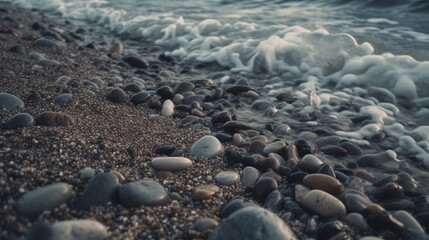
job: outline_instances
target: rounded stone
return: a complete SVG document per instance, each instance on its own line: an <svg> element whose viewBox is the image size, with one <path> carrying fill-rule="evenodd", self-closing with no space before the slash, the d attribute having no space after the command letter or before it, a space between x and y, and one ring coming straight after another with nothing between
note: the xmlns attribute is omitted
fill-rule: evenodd
<svg viewBox="0 0 429 240"><path fill-rule="evenodd" d="M141 91L141 92L134 94L131 98L132 103L136 105L139 104L146 102L151 96L150 92L146 91Z"/></svg>
<svg viewBox="0 0 429 240"><path fill-rule="evenodd" d="M397 161L396 157L396 153L393 152L393 150L388 150L388 151L375 154L365 154L363 155L356 161L360 167L372 167L388 171L393 171L399 169L399 161Z"/></svg>
<svg viewBox="0 0 429 240"><path fill-rule="evenodd" d="M254 89L253 87L245 85L238 85L236 86L230 87L225 90L226 93L231 93L235 95L243 92L247 92L251 90L253 91Z"/></svg>
<svg viewBox="0 0 429 240"><path fill-rule="evenodd" d="M251 166L248 166L243 169L241 180L242 187L245 189L248 188L253 188L256 182L260 175L260 174L259 170Z"/></svg>
<svg viewBox="0 0 429 240"><path fill-rule="evenodd" d="M7 120L5 124L5 128L8 129L16 129L30 126L34 124L34 117L27 113L18 113Z"/></svg>
<svg viewBox="0 0 429 240"><path fill-rule="evenodd" d="M346 142L341 143L340 146L341 147L346 150L348 154L358 156L362 155L364 153L362 149L358 146L351 142L346 141Z"/></svg>
<svg viewBox="0 0 429 240"><path fill-rule="evenodd" d="M197 156L205 157L208 158L212 158L217 156L223 153L224 151L223 146L219 140L216 137L208 135L201 138L193 144L190 150L192 155Z"/></svg>
<svg viewBox="0 0 429 240"><path fill-rule="evenodd" d="M216 229L209 239L212 240L225 240L230 239L253 240L257 239L272 240L284 239L285 240L293 240L297 239L293 232L286 223L273 213L265 209L254 206L250 206L241 209L232 214L223 222Z"/></svg>
<svg viewBox="0 0 429 240"><path fill-rule="evenodd" d="M77 201L77 206L81 209L87 210L92 206L99 205L103 205L108 202L112 202L112 203L116 202L117 192L120 185L119 181L116 175L111 173L100 173L93 177L84 191L80 197Z"/></svg>
<svg viewBox="0 0 429 240"><path fill-rule="evenodd" d="M370 199L364 194L358 191L353 191L351 192L347 192L345 195L345 203L348 211L351 212L356 212L363 213L367 206L372 203Z"/></svg>
<svg viewBox="0 0 429 240"><path fill-rule="evenodd" d="M232 116L230 112L226 111L220 111L222 112L215 113L211 118L211 120L213 124L224 123L232 120Z"/></svg>
<svg viewBox="0 0 429 240"><path fill-rule="evenodd" d="M421 225L419 223L409 212L402 210L398 211L393 214L394 217L404 224L404 226L410 229L412 229L418 232L419 233L424 234L425 232Z"/></svg>
<svg viewBox="0 0 429 240"><path fill-rule="evenodd" d="M156 170L173 171L178 171L183 170L189 167L193 164L191 160L187 158L183 157L157 157L152 159L151 164Z"/></svg>
<svg viewBox="0 0 429 240"><path fill-rule="evenodd" d="M128 97L126 93L122 89L118 88L113 88L106 96L106 98L111 101L117 103L126 103L128 99Z"/></svg>
<svg viewBox="0 0 429 240"><path fill-rule="evenodd" d="M142 90L140 86L135 83L130 83L126 85L123 88L124 91L129 91L134 93L138 93L142 91L140 90Z"/></svg>
<svg viewBox="0 0 429 240"><path fill-rule="evenodd" d="M375 197L379 200L382 201L386 200L397 199L403 197L403 188L398 184L394 182L390 182L378 188L375 193Z"/></svg>
<svg viewBox="0 0 429 240"><path fill-rule="evenodd" d="M70 201L73 197L72 186L66 183L57 183L38 188L29 192L28 192L19 198L16 205L16 209L19 214L28 217L34 217L46 210L52 210L56 207L62 204Z"/></svg>
<svg viewBox="0 0 429 240"><path fill-rule="evenodd" d="M254 153L263 154L263 151L266 146L266 144L264 142L257 140L253 141L252 141L250 145L248 150L250 154L251 153Z"/></svg>
<svg viewBox="0 0 429 240"><path fill-rule="evenodd" d="M236 133L240 131L241 130L248 130L253 128L249 125L245 123L236 121L229 121L225 123L222 128L227 132L232 133Z"/></svg>
<svg viewBox="0 0 429 240"><path fill-rule="evenodd" d="M264 208L269 210L273 212L277 212L282 208L284 201L282 194L278 190L274 190L267 196L264 202Z"/></svg>
<svg viewBox="0 0 429 240"><path fill-rule="evenodd" d="M2 92L1 94L0 92L0 109L4 108L7 109L12 110L24 108L24 102L19 98L11 94Z"/></svg>
<svg viewBox="0 0 429 240"><path fill-rule="evenodd" d="M192 191L192 199L195 201L199 201L208 199L213 195L221 189L218 186L214 185L199 185L201 186L194 187Z"/></svg>
<svg viewBox="0 0 429 240"><path fill-rule="evenodd" d="M261 178L256 182L255 186L254 191L256 197L261 200L265 200L265 199L270 193L278 188L278 184L276 180L272 178L268 177L261 179L263 177L259 177Z"/></svg>
<svg viewBox="0 0 429 240"><path fill-rule="evenodd" d="M203 218L198 218L195 222L195 230L201 232L203 232L214 229L219 225L218 221L212 218L202 217Z"/></svg>
<svg viewBox="0 0 429 240"><path fill-rule="evenodd" d="M72 96L72 94L68 93L63 93L54 98L54 104L65 105L71 100Z"/></svg>
<svg viewBox="0 0 429 240"><path fill-rule="evenodd" d="M310 190L304 197L302 201L302 205L306 208L314 212L324 219L338 219L344 217L346 214L346 209L344 205L341 201L330 194L326 192L319 190Z"/></svg>
<svg viewBox="0 0 429 240"><path fill-rule="evenodd" d="M36 125L41 126L69 126L74 124L75 123L75 119L69 115L64 113L54 112L47 111L49 112L44 112L39 115L36 119L35 121Z"/></svg>
<svg viewBox="0 0 429 240"><path fill-rule="evenodd" d="M163 86L161 87L156 90L156 94L157 94L163 98L164 99L172 99L174 96L174 90L169 86Z"/></svg>
<svg viewBox="0 0 429 240"><path fill-rule="evenodd" d="M174 103L170 100L169 99L165 101L164 101L161 112L163 116L169 117L173 115L174 113L174 107L175 107Z"/></svg>
<svg viewBox="0 0 429 240"><path fill-rule="evenodd" d="M36 222L32 227L29 233L25 239L30 240L37 240L41 239L52 240L56 239L79 240L100 240L108 238L108 233L106 227L102 224L93 220L85 219L83 220L72 220L57 222L52 225L44 222Z"/></svg>
<svg viewBox="0 0 429 240"><path fill-rule="evenodd" d="M122 184L119 189L119 198L122 205L126 207L138 207L142 205L151 206L157 206L166 205L169 200L169 195L163 186L159 183L155 181L148 179Z"/></svg>
<svg viewBox="0 0 429 240"><path fill-rule="evenodd" d="M176 93L182 93L192 91L195 89L195 85L193 83L189 82L182 82L178 84L177 83L175 90Z"/></svg>
<svg viewBox="0 0 429 240"><path fill-rule="evenodd" d="M339 194L342 190L342 184L336 179L328 175L315 173L316 174L310 174L304 177L303 180L303 184L313 189L318 189L329 193L334 195Z"/></svg>
<svg viewBox="0 0 429 240"><path fill-rule="evenodd" d="M218 184L222 185L226 185L228 186L233 185L240 181L240 176L237 172L233 171L222 171L215 175L214 179Z"/></svg>
<svg viewBox="0 0 429 240"><path fill-rule="evenodd" d="M11 52L22 54L24 53L24 48L22 46L18 45L16 45L12 46L9 50Z"/></svg>
<svg viewBox="0 0 429 240"><path fill-rule="evenodd" d="M155 151L156 154L171 155L176 149L175 145L169 144L171 145L165 145L161 147L156 148Z"/></svg>
<svg viewBox="0 0 429 240"><path fill-rule="evenodd" d="M91 179L95 174L95 170L89 167L85 167L85 168L79 171L79 175L80 179Z"/></svg>
<svg viewBox="0 0 429 240"><path fill-rule="evenodd" d="M282 141L278 141L267 145L263 150L263 152L266 156L267 155L271 153L276 153L280 154L280 153L284 152L284 148L286 147L286 143Z"/></svg>
<svg viewBox="0 0 429 240"><path fill-rule="evenodd" d="M127 55L122 58L122 60L128 64L129 66L137 68L141 68L144 69L148 67L148 64L143 60L137 56L135 55Z"/></svg>
<svg viewBox="0 0 429 240"><path fill-rule="evenodd" d="M346 218L345 216L345 221L349 224L360 229L365 230L363 231L369 230L369 227L367 222L365 218L359 213L354 212L354 213L347 214Z"/></svg>
<svg viewBox="0 0 429 240"><path fill-rule="evenodd" d="M309 173L313 173L317 172L320 167L323 163L319 158L312 154L306 154L299 163L299 167L304 171Z"/></svg>
<svg viewBox="0 0 429 240"><path fill-rule="evenodd" d="M60 76L55 82L55 85L62 85L67 86L70 81L71 81L71 77L66 75L62 75L64 76Z"/></svg>

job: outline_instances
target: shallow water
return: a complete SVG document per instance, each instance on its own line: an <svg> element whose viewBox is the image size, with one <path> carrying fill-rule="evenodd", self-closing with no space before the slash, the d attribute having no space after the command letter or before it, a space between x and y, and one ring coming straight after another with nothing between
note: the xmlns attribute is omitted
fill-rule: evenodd
<svg viewBox="0 0 429 240"><path fill-rule="evenodd" d="M271 138L284 138L292 140L302 131L318 132L321 136L334 134L357 143L368 152L394 150L398 161L415 159L413 163L405 161L403 165L412 167L416 172L419 167L429 168L429 33L429 3L425 1L384 1L378 0L356 1L226 1L194 1L190 0L172 1L143 1L131 0L119 1L17 0L18 4L28 8L36 8L71 19L80 19L105 28L143 45L147 42L161 46L171 55L185 63L216 63L224 68L213 73L207 68L201 70L214 79L217 86L225 86L244 81L255 87L261 97L254 102L246 98L233 101L233 105L237 110L240 120L246 120L261 128L267 123L272 123L279 129L283 125L283 131L265 132ZM295 102L278 101L276 97L281 93L289 93ZM383 133L387 134L384 141L374 144L373 138ZM360 119L368 119L370 123L363 126Z"/></svg>

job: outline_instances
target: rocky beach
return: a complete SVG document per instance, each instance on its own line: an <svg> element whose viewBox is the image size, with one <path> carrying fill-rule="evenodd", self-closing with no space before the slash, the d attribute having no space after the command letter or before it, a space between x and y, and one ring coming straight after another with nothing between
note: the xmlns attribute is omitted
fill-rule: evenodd
<svg viewBox="0 0 429 240"><path fill-rule="evenodd" d="M429 239L429 175L424 145L412 139L428 140L427 128L417 128L424 120L407 123L413 139L398 138L394 133L402 133L397 123L382 129L377 123L390 120L397 108L386 103L396 102L396 97L380 88L360 94L361 98L355 100L367 115L363 116L349 114L347 119L331 117L323 107L310 111L316 100L312 99L302 100L303 94L290 91L276 92L273 103L265 101L267 80L263 74L251 78L262 78L257 83L237 75L226 77L222 64L180 61L157 44L136 42L131 38L84 22L59 18L0 1L0 203L0 239L244 239L278 240L283 239ZM393 113L380 112L367 106L363 99L379 103ZM350 103L339 100L331 104L332 109L350 107ZM286 118L277 112L282 106L289 112ZM294 79L290 86L299 87L303 79ZM400 148L408 154L397 155L392 146Z"/></svg>

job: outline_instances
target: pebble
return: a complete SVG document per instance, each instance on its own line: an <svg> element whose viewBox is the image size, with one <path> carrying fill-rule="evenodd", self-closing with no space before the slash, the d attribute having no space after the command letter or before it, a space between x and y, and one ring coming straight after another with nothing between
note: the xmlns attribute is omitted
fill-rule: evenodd
<svg viewBox="0 0 429 240"><path fill-rule="evenodd" d="M98 77L94 77L89 80L94 83L99 87L103 87L102 86L106 85L106 82Z"/></svg>
<svg viewBox="0 0 429 240"><path fill-rule="evenodd" d="M349 212L354 212L363 213L367 206L372 203L370 199L363 193L360 192L356 190L352 190L352 191L349 190L345 195L345 203L347 208Z"/></svg>
<svg viewBox="0 0 429 240"><path fill-rule="evenodd" d="M284 152L284 148L286 147L286 143L282 141L278 141L267 145L266 146L263 150L263 152L266 156L267 155L270 153L273 153L282 154L280 153Z"/></svg>
<svg viewBox="0 0 429 240"><path fill-rule="evenodd" d="M71 81L71 77L66 75L62 75L64 76L60 76L55 82L55 85L62 85L67 86L70 81Z"/></svg>
<svg viewBox="0 0 429 240"><path fill-rule="evenodd" d="M83 180L87 179L91 179L95 174L95 170L89 167L85 167L85 168L79 171L79 175L80 179L84 179Z"/></svg>
<svg viewBox="0 0 429 240"><path fill-rule="evenodd" d="M394 217L403 223L406 228L413 229L419 233L424 234L425 234L425 232L421 225L419 223L409 212L402 210L401 210L394 213L393 214Z"/></svg>
<svg viewBox="0 0 429 240"><path fill-rule="evenodd" d="M256 239L273 240L277 240L281 239L288 240L295 240L297 238L293 232L287 224L273 213L260 207L254 206L250 206L241 209L235 212L228 217L226 221L224 221L218 226L210 237L211 240L224 240L231 239L252 240Z"/></svg>
<svg viewBox="0 0 429 240"><path fill-rule="evenodd" d="M304 198L304 197L310 190L309 188L299 184L298 184L294 186L296 187L295 188L294 192L295 196L295 201L301 204Z"/></svg>
<svg viewBox="0 0 429 240"><path fill-rule="evenodd" d="M233 171L222 171L215 175L214 179L218 184L222 185L226 185L228 186L233 185L240 181L240 176L237 172Z"/></svg>
<svg viewBox="0 0 429 240"><path fill-rule="evenodd" d="M211 120L213 124L224 123L232 120L232 116L230 112L226 111L220 111L222 112L215 113L211 118Z"/></svg>
<svg viewBox="0 0 429 240"><path fill-rule="evenodd" d="M203 232L211 230L216 228L219 224L219 222L212 218L205 217L201 217L196 220L194 225L196 231Z"/></svg>
<svg viewBox="0 0 429 240"><path fill-rule="evenodd" d="M256 182L260 175L260 174L259 170L251 166L248 166L243 169L241 180L242 187L245 189L248 188L253 188Z"/></svg>
<svg viewBox="0 0 429 240"><path fill-rule="evenodd" d="M303 139L298 139L300 140L295 141L294 145L297 147L298 153L301 158L308 154L313 154L315 151L315 146L308 141Z"/></svg>
<svg viewBox="0 0 429 240"><path fill-rule="evenodd" d="M254 193L257 198L263 201L270 193L278 188L278 184L276 180L272 178L268 177L266 177L262 178L262 175L255 184Z"/></svg>
<svg viewBox="0 0 429 240"><path fill-rule="evenodd" d="M169 155L171 155L176 149L175 145L169 144L171 145L165 145L161 147L156 148L155 151L156 154Z"/></svg>
<svg viewBox="0 0 429 240"><path fill-rule="evenodd" d="M195 156L199 156L208 158L212 158L215 157L224 152L224 149L221 142L215 137L210 135L206 135L195 142L192 146L190 150L192 155Z"/></svg>
<svg viewBox="0 0 429 240"><path fill-rule="evenodd" d="M332 177L336 178L336 174L334 170L329 164L325 163L323 163L319 168L317 172L318 173L319 173L331 176Z"/></svg>
<svg viewBox="0 0 429 240"><path fill-rule="evenodd" d="M363 154L364 154L363 150L358 146L351 142L346 141L341 143L340 146L341 147L346 150L348 154L352 155L359 156Z"/></svg>
<svg viewBox="0 0 429 240"><path fill-rule="evenodd" d="M16 45L12 46L9 50L11 52L20 54L24 54L24 50L22 46L18 45Z"/></svg>
<svg viewBox="0 0 429 240"><path fill-rule="evenodd" d="M175 93L179 93L180 94L186 92L193 91L195 89L195 85L193 83L189 82L180 82L180 83L176 85L175 92Z"/></svg>
<svg viewBox="0 0 429 240"><path fill-rule="evenodd" d="M390 210L408 210L413 211L415 208L416 207L414 202L410 200L406 199L401 199L397 200L389 200L385 202L381 203L381 204L385 209Z"/></svg>
<svg viewBox="0 0 429 240"><path fill-rule="evenodd" d="M343 229L344 231L344 227L343 223L337 220L333 221L326 222L320 225L317 235L319 240L332 239L336 239L335 236L341 232ZM343 238L338 238L341 239L345 239Z"/></svg>
<svg viewBox="0 0 429 240"><path fill-rule="evenodd" d="M2 92L0 94L0 109L4 108L7 109L12 110L24 108L24 102L19 98L11 94Z"/></svg>
<svg viewBox="0 0 429 240"><path fill-rule="evenodd" d="M299 163L299 167L304 171L309 173L313 173L317 172L320 167L323 163L319 158L312 154L306 154Z"/></svg>
<svg viewBox="0 0 429 240"><path fill-rule="evenodd" d="M277 212L282 208L284 201L282 195L279 190L273 190L266 198L264 204L264 208L269 210L273 212Z"/></svg>
<svg viewBox="0 0 429 240"><path fill-rule="evenodd" d="M191 160L187 158L183 157L156 157L151 160L151 166L157 170L174 171L178 171L183 170L189 167L193 164Z"/></svg>
<svg viewBox="0 0 429 240"><path fill-rule="evenodd" d="M108 238L108 233L106 227L102 224L97 221L86 219L81 219L79 220L72 220L57 222L52 225L42 222L37 222L34 224L26 238L28 240L36 240L41 239L52 240L57 239L66 240L102 240Z"/></svg>
<svg viewBox="0 0 429 240"><path fill-rule="evenodd" d="M399 162L396 160L395 155L396 155L392 150L388 150L388 151L375 154L364 154L356 161L360 167L371 167L378 168L382 170L391 171L399 169Z"/></svg>
<svg viewBox="0 0 429 240"><path fill-rule="evenodd" d="M175 107L174 103L170 100L169 99L165 101L164 101L161 112L163 116L169 117L173 115L174 113L174 107Z"/></svg>
<svg viewBox="0 0 429 240"><path fill-rule="evenodd" d="M159 206L166 205L169 201L169 194L161 184L155 181L148 179L122 184L119 189L119 198L122 205L126 207L138 207L142 205L151 206Z"/></svg>
<svg viewBox="0 0 429 240"><path fill-rule="evenodd" d="M266 171L272 169L270 170L278 171L280 167L280 163L278 159L274 157L268 157L264 158L261 158L258 162L259 169L263 170L261 171Z"/></svg>
<svg viewBox="0 0 429 240"><path fill-rule="evenodd" d="M382 201L386 200L397 199L403 197L403 188L398 184L394 182L390 182L382 186L377 189L374 196L379 200Z"/></svg>
<svg viewBox="0 0 429 240"><path fill-rule="evenodd" d="M242 135L243 134L235 133L232 138L232 140L234 144L235 145L239 147L245 145L246 143Z"/></svg>
<svg viewBox="0 0 429 240"><path fill-rule="evenodd" d="M145 69L148 67L148 63L147 63L143 60L137 56L135 55L127 55L122 58L123 61L127 63L132 67L138 68Z"/></svg>
<svg viewBox="0 0 429 240"><path fill-rule="evenodd" d="M54 104L65 105L71 100L72 96L72 94L68 93L63 93L54 98Z"/></svg>
<svg viewBox="0 0 429 240"><path fill-rule="evenodd" d="M245 85L238 85L236 86L230 87L225 90L226 93L231 93L235 95L240 93L247 92L251 90L253 91L254 89L253 87Z"/></svg>
<svg viewBox="0 0 429 240"><path fill-rule="evenodd" d="M66 46L62 43L58 41L42 37L42 38L37 39L35 43L36 45L44 47L51 47L49 48L56 47L62 47Z"/></svg>
<svg viewBox="0 0 429 240"><path fill-rule="evenodd" d="M241 130L247 130L252 128L251 126L245 123L240 122L236 121L229 121L225 123L222 128L227 132L232 133L236 133L240 131Z"/></svg>
<svg viewBox="0 0 429 240"><path fill-rule="evenodd" d="M39 61L45 59L45 56L41 54L36 52L33 52L29 54L29 59L32 60Z"/></svg>
<svg viewBox="0 0 429 240"><path fill-rule="evenodd" d="M128 98L127 94L121 89L119 88L115 88L108 92L108 93L106 96L107 99L113 102L118 103L126 103L128 99Z"/></svg>
<svg viewBox="0 0 429 240"><path fill-rule="evenodd" d="M69 126L74 124L75 123L75 119L71 116L67 114L64 113L54 112L47 111L42 113L36 118L35 122L37 126Z"/></svg>
<svg viewBox="0 0 429 240"><path fill-rule="evenodd" d="M344 217L346 214L346 209L343 203L339 200L330 194L320 190L310 190L304 197L302 201L302 205L306 208L314 212L324 219L336 219Z"/></svg>
<svg viewBox="0 0 429 240"><path fill-rule="evenodd" d="M16 204L16 209L19 214L26 217L34 217L46 210L52 210L57 207L64 203L68 202L72 199L73 195L72 186L66 183L57 183L38 188L29 192L28 192L19 198Z"/></svg>
<svg viewBox="0 0 429 240"><path fill-rule="evenodd" d="M5 124L5 128L8 129L17 129L19 128L32 126L34 123L34 117L27 113L18 113L7 120Z"/></svg>
<svg viewBox="0 0 429 240"><path fill-rule="evenodd" d="M360 229L365 231L369 230L369 227L367 222L365 218L359 213L353 212L354 213L350 213L345 217L345 221L349 224Z"/></svg>
<svg viewBox="0 0 429 240"><path fill-rule="evenodd" d="M214 185L199 185L201 186L194 187L192 191L192 199L195 201L199 201L208 199L217 192L221 190L220 189L218 186Z"/></svg>
<svg viewBox="0 0 429 240"><path fill-rule="evenodd" d="M85 92L88 96L93 97L97 94L96 93L90 90L86 90Z"/></svg>
<svg viewBox="0 0 429 240"><path fill-rule="evenodd" d="M123 50L123 46L122 43L118 42L117 42L115 43L114 43L109 52L113 54L116 54L118 56L122 55Z"/></svg>
<svg viewBox="0 0 429 240"><path fill-rule="evenodd" d="M151 96L150 92L146 91L141 91L141 92L134 94L131 98L132 103L136 105L139 104L146 102Z"/></svg>
<svg viewBox="0 0 429 240"><path fill-rule="evenodd" d="M134 93L138 93L142 91L141 87L138 85L134 83L130 83L126 85L123 88L124 91L129 91Z"/></svg>
<svg viewBox="0 0 429 240"><path fill-rule="evenodd" d="M164 99L172 99L174 96L174 89L169 86L163 86L161 87L156 90L156 94L160 96Z"/></svg>
<svg viewBox="0 0 429 240"><path fill-rule="evenodd" d="M341 147L337 146L324 146L319 149L325 154L337 157L342 157L347 156L348 153L347 150Z"/></svg>
<svg viewBox="0 0 429 240"><path fill-rule="evenodd" d="M112 203L116 202L117 195L117 191L120 185L119 181L116 175L109 173L99 173L93 177L84 191L80 197L77 201L77 206L81 209L87 210L92 206L99 205L103 205L108 202L112 202Z"/></svg>
<svg viewBox="0 0 429 240"><path fill-rule="evenodd" d="M336 179L328 175L316 173L314 174L310 174L304 177L303 180L303 184L313 189L318 189L329 193L333 195L339 194L342 190L342 184Z"/></svg>
<svg viewBox="0 0 429 240"><path fill-rule="evenodd" d="M253 141L252 141L248 149L248 152L252 154L252 153L263 154L264 149L267 145L264 142L257 140Z"/></svg>

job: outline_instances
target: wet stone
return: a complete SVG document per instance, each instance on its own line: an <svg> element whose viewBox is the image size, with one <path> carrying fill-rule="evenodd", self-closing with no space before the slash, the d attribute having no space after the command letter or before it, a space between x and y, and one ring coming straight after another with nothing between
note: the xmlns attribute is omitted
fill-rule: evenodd
<svg viewBox="0 0 429 240"><path fill-rule="evenodd" d="M195 89L195 85L193 83L189 82L180 82L180 83L176 85L175 92L176 93L182 93L192 91Z"/></svg>
<svg viewBox="0 0 429 240"><path fill-rule="evenodd" d="M304 171L309 173L313 173L317 172L320 167L323 163L319 158L314 155L310 154L307 154L307 155L303 157L301 161L299 163L299 167Z"/></svg>
<svg viewBox="0 0 429 240"><path fill-rule="evenodd" d="M136 105L139 104L146 102L151 96L150 92L146 91L141 91L141 92L134 94L131 98L132 103Z"/></svg>
<svg viewBox="0 0 429 240"><path fill-rule="evenodd" d="M276 180L272 178L268 177L261 179L261 176L260 178L256 183L254 189L254 193L257 198L262 200L266 200L265 199L270 193L278 188L278 184Z"/></svg>
<svg viewBox="0 0 429 240"><path fill-rule="evenodd" d="M241 180L242 187L245 189L248 188L253 188L256 182L260 175L260 171L255 168L251 166L248 166L243 169Z"/></svg>
<svg viewBox="0 0 429 240"><path fill-rule="evenodd" d="M222 111L217 113L216 113L213 115L211 120L213 124L222 123L224 123L232 120L232 116L230 112L226 111Z"/></svg>
<svg viewBox="0 0 429 240"><path fill-rule="evenodd" d="M360 213L352 212L354 213L350 213L345 217L345 221L349 224L360 229L365 231L369 230L369 227L367 222L365 218Z"/></svg>
<svg viewBox="0 0 429 240"><path fill-rule="evenodd" d="M214 179L218 184L222 185L226 185L228 186L233 185L240 181L240 176L237 172L233 171L222 171L215 175Z"/></svg>
<svg viewBox="0 0 429 240"><path fill-rule="evenodd" d="M389 200L380 204L387 210L406 210L413 211L415 208L416 207L413 201L407 199L403 199L399 200Z"/></svg>
<svg viewBox="0 0 429 240"><path fill-rule="evenodd" d="M264 148L266 147L266 143L263 142L258 140L254 140L256 141L252 141L248 149L249 153L252 153L263 154Z"/></svg>
<svg viewBox="0 0 429 240"><path fill-rule="evenodd" d="M191 166L192 165L192 161L190 159L182 157L157 157L153 159L152 158L151 164L156 170L177 171L183 170Z"/></svg>
<svg viewBox="0 0 429 240"><path fill-rule="evenodd" d="M303 184L313 189L318 189L329 193L334 195L339 194L342 190L342 184L336 179L328 175L314 173L316 174L310 174L304 177L303 180Z"/></svg>
<svg viewBox="0 0 429 240"><path fill-rule="evenodd" d="M34 119L30 114L26 113L18 113L7 120L5 124L5 128L8 129L16 129L24 127L32 126L34 123Z"/></svg>
<svg viewBox="0 0 429 240"><path fill-rule="evenodd" d="M54 112L43 112L36 118L35 122L37 126L69 126L74 124L75 123L75 119L69 115L64 113Z"/></svg>
<svg viewBox="0 0 429 240"><path fill-rule="evenodd" d="M396 154L391 150L387 150L389 151L379 153L377 154L365 154L360 157L357 161L358 165L362 167L371 167L378 168L383 170L390 171L399 169L399 163L396 159L395 156Z"/></svg>
<svg viewBox="0 0 429 240"><path fill-rule="evenodd" d="M318 173L328 175L334 178L336 178L336 174L332 167L328 164L324 163L325 164L322 164L317 172Z"/></svg>
<svg viewBox="0 0 429 240"><path fill-rule="evenodd" d="M404 226L410 229L412 229L420 233L424 234L425 232L421 225L419 223L410 213L406 211L401 210L394 213L393 216L404 224Z"/></svg>
<svg viewBox="0 0 429 240"><path fill-rule="evenodd" d="M236 121L227 121L223 126L223 130L230 133L236 133L240 131L241 130L246 130L251 129L251 127L245 123L240 122Z"/></svg>
<svg viewBox="0 0 429 240"><path fill-rule="evenodd" d="M268 210L254 206L250 206L241 209L230 215L227 220L221 223L210 237L210 240L223 240L230 239L253 240L257 235L259 239L270 240L279 240L277 239L293 240L297 239L293 232L285 222Z"/></svg>
<svg viewBox="0 0 429 240"><path fill-rule="evenodd" d="M392 182L390 182L378 188L375 193L375 196L378 200L382 201L386 200L397 199L403 197L403 189L399 184Z"/></svg>
<svg viewBox="0 0 429 240"><path fill-rule="evenodd" d="M0 95L0 109L4 108L7 109L12 110L24 108L24 102L20 99L12 94L1 92Z"/></svg>
<svg viewBox="0 0 429 240"><path fill-rule="evenodd" d="M299 156L301 158L308 154L312 154L316 151L315 146L308 141L303 139L299 139L301 140L297 140L294 144L297 148Z"/></svg>
<svg viewBox="0 0 429 240"><path fill-rule="evenodd" d="M321 217L325 219L336 219L344 217L346 214L346 209L343 203L339 200L330 194L320 190L312 190L307 193L304 197L302 201L302 205L306 208L312 211L317 214Z"/></svg>
<svg viewBox="0 0 429 240"><path fill-rule="evenodd" d="M142 90L140 86L134 83L130 83L126 85L123 88L124 91L129 91L135 93L141 92L141 90Z"/></svg>
<svg viewBox="0 0 429 240"><path fill-rule="evenodd" d="M70 81L71 81L71 77L66 75L62 75L64 76L60 76L55 82L55 85L60 85L67 86Z"/></svg>
<svg viewBox="0 0 429 240"><path fill-rule="evenodd" d="M216 228L219 224L219 222L212 218L211 218L201 217L203 218L198 218L195 222L195 229L196 231L203 232L211 230Z"/></svg>
<svg viewBox="0 0 429 240"><path fill-rule="evenodd" d="M341 147L337 146L325 146L320 148L320 150L324 153L328 155L337 156L335 157L340 157L347 156L347 150Z"/></svg>
<svg viewBox="0 0 429 240"><path fill-rule="evenodd" d="M236 86L230 87L225 90L226 93L231 93L235 95L240 93L247 92L251 90L253 91L254 89L253 87L245 85L238 85Z"/></svg>
<svg viewBox="0 0 429 240"><path fill-rule="evenodd" d="M24 50L22 46L18 45L16 45L12 46L9 50L11 52L20 54L24 54Z"/></svg>
<svg viewBox="0 0 429 240"><path fill-rule="evenodd" d="M270 169L276 171L278 171L280 167L280 163L277 158L271 157L265 157L267 158L263 158L258 161L258 166L262 171L266 171Z"/></svg>
<svg viewBox="0 0 429 240"><path fill-rule="evenodd" d="M121 204L127 207L138 207L142 205L149 206L159 206L166 205L169 200L169 195L163 186L159 183L155 181L148 179L122 184L119 189L119 197Z"/></svg>
<svg viewBox="0 0 429 240"><path fill-rule="evenodd" d="M192 199L195 201L199 201L208 199L221 189L218 186L214 185L199 185L201 186L194 187L192 191Z"/></svg>
<svg viewBox="0 0 429 240"><path fill-rule="evenodd" d="M54 98L54 104L62 105L66 105L72 98L72 94L68 93L63 93Z"/></svg>
<svg viewBox="0 0 429 240"><path fill-rule="evenodd" d="M351 191L353 192L347 192L345 195L345 203L348 211L351 212L356 212L363 213L364 211L371 202L371 200L364 194L360 192L356 191Z"/></svg>
<svg viewBox="0 0 429 240"><path fill-rule="evenodd" d="M337 220L336 221L332 221L326 222L320 225L317 235L318 235L318 239L324 240L325 239L330 239L339 233L345 228L342 222L341 222Z"/></svg>
<svg viewBox="0 0 429 240"><path fill-rule="evenodd" d="M208 158L212 158L218 156L218 155L223 153L224 151L223 147L221 143L217 138L213 136L208 135L201 138L193 144L190 150L192 155L197 156L205 157Z"/></svg>
<svg viewBox="0 0 429 240"><path fill-rule="evenodd" d="M301 183L303 179L306 175L307 175L309 174L307 172L299 171L293 173L292 172L289 176L288 174L288 181L292 183Z"/></svg>
<svg viewBox="0 0 429 240"><path fill-rule="evenodd" d="M214 136L222 143L228 142L233 140L233 137L231 135L224 133L216 133Z"/></svg>
<svg viewBox="0 0 429 240"><path fill-rule="evenodd" d="M85 167L85 168L79 171L79 175L80 179L86 180L84 179L90 179L95 176L95 170L89 167Z"/></svg>
<svg viewBox="0 0 429 240"><path fill-rule="evenodd" d="M117 195L117 191L120 185L119 181L116 175L109 173L100 173L93 177L86 188L80 197L77 201L77 206L81 209L87 210L92 206L100 205L104 205L108 202L112 202L112 203L116 202Z"/></svg>
<svg viewBox="0 0 429 240"><path fill-rule="evenodd" d="M46 239L47 240L59 239L76 240L102 240L108 238L108 233L106 227L100 223L96 221L83 219L84 220L73 220L63 221L57 222L52 225L44 222L37 222L33 225L25 239L30 240Z"/></svg>
<svg viewBox="0 0 429 240"><path fill-rule="evenodd" d="M281 154L284 150L285 146L286 148L286 143L282 141L278 141L267 145L263 150L263 153L267 155L270 153L276 153Z"/></svg>
<svg viewBox="0 0 429 240"><path fill-rule="evenodd" d="M128 97L127 95L122 89L118 88L114 88L106 95L107 99L113 102L118 103L126 103L128 101Z"/></svg>
<svg viewBox="0 0 429 240"><path fill-rule="evenodd" d="M350 142L347 141L340 144L340 147L346 150L348 154L352 155L359 156L363 154L364 154L363 150L358 146L351 142Z"/></svg>
<svg viewBox="0 0 429 240"><path fill-rule="evenodd" d="M16 209L19 214L26 217L34 217L46 210L52 210L62 204L70 201L73 197L72 186L66 183L57 183L38 188L29 192L28 192L19 198L16 204Z"/></svg>

